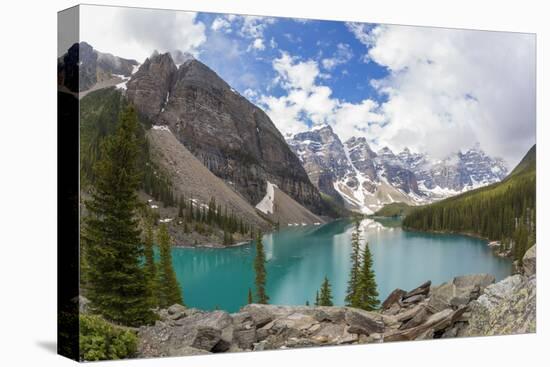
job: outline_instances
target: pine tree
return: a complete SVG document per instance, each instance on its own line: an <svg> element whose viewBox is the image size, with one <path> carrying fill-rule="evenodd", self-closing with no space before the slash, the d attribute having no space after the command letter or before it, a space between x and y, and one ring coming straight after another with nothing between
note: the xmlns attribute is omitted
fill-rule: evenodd
<svg viewBox="0 0 550 367"><path fill-rule="evenodd" d="M321 286L319 298L319 306L333 306L331 287L331 286L327 277L325 276L324 280Z"/></svg>
<svg viewBox="0 0 550 367"><path fill-rule="evenodd" d="M95 181L90 200L86 201L89 216L85 219L82 234L82 242L86 250L86 262L89 269L87 273L87 295L94 309L109 320L128 325L136 326L153 321L145 271L141 264L143 252L136 213L138 202L136 193L140 180L137 169L138 149L137 137L138 129L137 115L133 107L129 107L121 114L116 133L106 139L103 145L101 158L95 165Z"/></svg>
<svg viewBox="0 0 550 367"><path fill-rule="evenodd" d="M376 310L379 306L377 286L373 269L373 262L368 243L365 243L362 256L362 263L358 281L357 294L358 304L353 306L369 311Z"/></svg>
<svg viewBox="0 0 550 367"><path fill-rule="evenodd" d="M250 304L254 303L253 302L253 297L251 288L249 288L248 291L247 303Z"/></svg>
<svg viewBox="0 0 550 367"><path fill-rule="evenodd" d="M179 202L178 203L178 216L179 218L183 218L184 216L184 201L180 198Z"/></svg>
<svg viewBox="0 0 550 367"><path fill-rule="evenodd" d="M158 305L158 298L157 275L157 266L154 260L153 241L154 243L152 225L149 223L146 228L144 247L145 269L148 286L151 299L151 305L156 306Z"/></svg>
<svg viewBox="0 0 550 367"><path fill-rule="evenodd" d="M357 293L359 278L361 264L360 251L360 238L361 234L360 225L359 221L356 219L354 223L355 228L351 236L351 241L352 251L350 256L351 266L346 295L345 299L346 305L353 307L358 307L360 302Z"/></svg>
<svg viewBox="0 0 550 367"><path fill-rule="evenodd" d="M309 300L306 300L305 305L306 306L310 306Z"/></svg>
<svg viewBox="0 0 550 367"><path fill-rule="evenodd" d="M315 302L314 304L315 306L319 306L320 299L319 295L319 291L316 292Z"/></svg>
<svg viewBox="0 0 550 367"><path fill-rule="evenodd" d="M266 262L264 250L261 233L258 233L256 241L256 255L254 263L255 276L256 296L257 303L262 304L268 304L269 297L266 292L266 278L267 276L265 268L265 262Z"/></svg>
<svg viewBox="0 0 550 367"><path fill-rule="evenodd" d="M170 237L166 225L162 224L159 229L158 236L158 241L160 249L160 259L159 296L160 300L159 305L162 307L168 307L174 304L179 304L184 305L180 287L176 278L175 272L173 268L171 252L171 248Z"/></svg>

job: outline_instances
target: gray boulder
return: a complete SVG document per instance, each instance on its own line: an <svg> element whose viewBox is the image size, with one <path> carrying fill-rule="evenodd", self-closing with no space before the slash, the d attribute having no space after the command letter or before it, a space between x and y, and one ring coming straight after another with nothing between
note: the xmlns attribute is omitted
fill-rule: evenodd
<svg viewBox="0 0 550 367"><path fill-rule="evenodd" d="M407 292L403 290L398 288L391 292L389 296L384 300L382 304L382 308L383 310L387 310L391 308L391 306L400 302L403 297Z"/></svg>
<svg viewBox="0 0 550 367"><path fill-rule="evenodd" d="M358 309L352 308L347 308L346 313L345 319L347 324L349 325L348 332L352 333L357 334L369 335L373 333L382 333L384 330L384 324L382 318L379 314Z"/></svg>
<svg viewBox="0 0 550 367"><path fill-rule="evenodd" d="M221 330L208 326L200 326L193 330L195 331L192 334L189 346L200 350L208 351L212 351L217 344L221 341Z"/></svg>
<svg viewBox="0 0 550 367"><path fill-rule="evenodd" d="M403 324L401 325L400 329L407 329L415 327L420 325L428 319L429 313L426 308L427 307L421 306L414 310L416 310L414 316L409 319Z"/></svg>
<svg viewBox="0 0 550 367"><path fill-rule="evenodd" d="M408 304L412 304L421 302L426 298L425 295L421 294L417 294L412 296L411 296L402 300L402 304L406 305Z"/></svg>
<svg viewBox="0 0 550 367"><path fill-rule="evenodd" d="M523 274L526 276L531 276L536 274L536 245L533 245L532 247L527 250L522 260L523 266Z"/></svg>
<svg viewBox="0 0 550 367"><path fill-rule="evenodd" d="M273 308L268 306L257 304L251 304L242 308L240 312L245 312L249 314L258 328L260 328L272 321L274 319Z"/></svg>
<svg viewBox="0 0 550 367"><path fill-rule="evenodd" d="M512 334L534 333L536 330L536 279L534 276L528 277L518 274L506 278L498 283L488 286L480 297L475 301L470 304L471 314L468 326L463 335L472 336L501 335Z"/></svg>
<svg viewBox="0 0 550 367"><path fill-rule="evenodd" d="M384 341L395 341L416 340L431 338L435 332L447 328L452 323L453 315L456 312L449 308L430 316L420 325L405 330L393 331L384 336Z"/></svg>
<svg viewBox="0 0 550 367"><path fill-rule="evenodd" d="M494 276L487 274L474 274L472 275L468 275L455 277L452 281L448 282L436 287L432 288L428 307L431 312L436 313L448 308L452 308L456 309L467 304L478 297L485 288L490 284L494 283L495 279Z"/></svg>
<svg viewBox="0 0 550 367"><path fill-rule="evenodd" d="M257 338L256 329L252 328L250 329L236 330L233 335L234 341L239 347L245 350L249 350L253 348L253 344L256 342Z"/></svg>
<svg viewBox="0 0 550 367"><path fill-rule="evenodd" d="M342 307L326 307L320 306L322 307L315 307L312 315L318 322L327 321L338 323L344 321L346 313L346 309Z"/></svg>
<svg viewBox="0 0 550 367"><path fill-rule="evenodd" d="M175 322L169 319L165 321L157 321L154 326L148 326L140 328L138 333L139 339L138 350L138 354L143 357L154 357L174 355L184 347L190 347L209 352L218 352L228 350L233 342L233 322L231 317L227 312L221 311L215 311L211 312L196 312L184 317L180 318ZM169 316L170 318L170 312L166 311Z"/></svg>
<svg viewBox="0 0 550 367"><path fill-rule="evenodd" d="M181 318L186 316L186 311L187 311L186 307L179 304L175 304L171 306L166 310L166 314L163 314L166 319L175 320L181 319Z"/></svg>
<svg viewBox="0 0 550 367"><path fill-rule="evenodd" d="M421 295L423 296L427 296L430 290L431 282L432 281L427 281L416 288L408 292L402 297L404 301L409 298Z"/></svg>

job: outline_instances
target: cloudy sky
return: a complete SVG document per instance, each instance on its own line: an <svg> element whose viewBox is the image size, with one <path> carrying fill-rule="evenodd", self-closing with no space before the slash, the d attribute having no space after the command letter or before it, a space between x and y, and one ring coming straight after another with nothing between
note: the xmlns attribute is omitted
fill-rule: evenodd
<svg viewBox="0 0 550 367"><path fill-rule="evenodd" d="M283 134L295 133L322 124L330 124L343 140L353 136L365 136L375 150L387 145L396 152L408 146L413 151L426 152L441 158L454 151L467 149L478 142L487 153L506 159L510 167L516 164L535 141L535 36L528 34L461 30L374 24L227 15L126 8L81 6L81 39L100 51L142 61L153 52L181 51L190 53L209 66L244 96L264 109Z"/></svg>

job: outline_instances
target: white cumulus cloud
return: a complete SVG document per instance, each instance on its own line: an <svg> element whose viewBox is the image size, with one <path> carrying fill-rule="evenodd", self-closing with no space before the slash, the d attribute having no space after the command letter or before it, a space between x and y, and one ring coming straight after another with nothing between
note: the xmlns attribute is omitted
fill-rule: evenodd
<svg viewBox="0 0 550 367"><path fill-rule="evenodd" d="M379 107L379 112L384 115L384 128L374 125L367 129L368 134L398 150L407 146L418 151L426 151L436 156L443 156L449 152L467 148L478 142L488 153L505 158L512 167L535 142L535 36L528 34L461 30L436 28L380 25L373 28L367 25L352 24L347 27L367 47L369 60L389 69L389 75L381 80L372 81L372 85L388 100Z"/></svg>
<svg viewBox="0 0 550 367"><path fill-rule="evenodd" d="M248 50L253 50L251 49L258 50L263 50L265 49L265 45L262 38L258 38L254 40L249 47Z"/></svg>
<svg viewBox="0 0 550 367"><path fill-rule="evenodd" d="M240 33L243 37L256 39L259 38L263 38L265 29L270 25L275 23L276 19L271 17L251 16L238 16L238 18L241 22Z"/></svg>
<svg viewBox="0 0 550 367"><path fill-rule="evenodd" d="M229 34L232 30L230 21L225 17L220 16L215 18L211 25L211 29L214 31L223 31Z"/></svg>
<svg viewBox="0 0 550 367"><path fill-rule="evenodd" d="M375 101L366 99L357 104L341 101L333 97L331 88L318 83L318 79L323 79L317 62L313 60L300 60L283 51L281 56L273 61L273 68L278 74L275 82L282 86L287 93L279 97L262 95L258 98L258 102L263 106L272 120L283 134L293 134L307 129L309 125L317 125L330 124L340 136L344 140L352 136L364 135L364 127L370 124L380 122L383 118L377 113L378 105Z"/></svg>
<svg viewBox="0 0 550 367"><path fill-rule="evenodd" d="M342 43L337 44L337 49L333 56L329 58L325 58L320 61L325 69L330 70L334 69L336 66L347 63L353 56L353 52L348 44Z"/></svg>
<svg viewBox="0 0 550 367"><path fill-rule="evenodd" d="M192 12L136 8L83 5L81 9L81 17L80 28L81 40L88 42L95 48L103 52L109 52L121 57L132 58L141 62L155 50L162 52L180 51L190 53L197 57L201 45L206 41L205 25L196 19L196 13Z"/></svg>

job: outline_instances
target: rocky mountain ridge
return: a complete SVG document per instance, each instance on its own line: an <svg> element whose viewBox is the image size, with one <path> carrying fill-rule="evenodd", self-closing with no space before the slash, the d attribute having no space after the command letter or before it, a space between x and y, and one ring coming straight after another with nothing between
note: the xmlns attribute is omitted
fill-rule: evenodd
<svg viewBox="0 0 550 367"><path fill-rule="evenodd" d="M100 87L114 86L130 76L136 69L139 64L136 60L122 58L108 53L99 52L86 42L80 42L71 46L64 55L58 58L58 85L63 86L69 91L75 93L82 93Z"/></svg>
<svg viewBox="0 0 550 367"><path fill-rule="evenodd" d="M167 126L184 146L190 151L214 174L232 185L249 203L256 205L266 194L267 182L272 182L284 192L314 213L322 213L323 205L318 189L312 185L301 163L286 143L283 137L266 114L234 90L213 71L199 61L189 57L178 67L174 62L170 53L153 55L144 62L125 84L127 99L136 106L138 110L155 124Z"/></svg>
<svg viewBox="0 0 550 367"><path fill-rule="evenodd" d="M229 212L233 212L250 224L264 230L269 228L264 219L260 217L255 209L241 196L212 173L177 140L168 128L164 126L163 128L155 127L147 131L147 138L150 145L151 154L154 160L160 163L160 167L168 174L172 183L177 190L179 195L195 198L197 205L204 205L213 197L217 198L217 202L225 207ZM178 245L185 241L178 241L178 231L172 231ZM169 221L169 228L176 226L174 221ZM175 218L175 213L167 219Z"/></svg>
<svg viewBox="0 0 550 367"><path fill-rule="evenodd" d="M477 145L467 151L454 153L444 160L434 160L426 154L412 152L407 148L397 154L387 147L383 148L376 152L372 150L365 137L352 137L343 143L329 125L296 134L286 140L300 159L311 180L321 192L344 201L349 208L368 214L375 212L385 204L395 202L401 202L411 205L423 204L435 201L502 180L507 175L507 168L503 160L490 157Z"/></svg>

